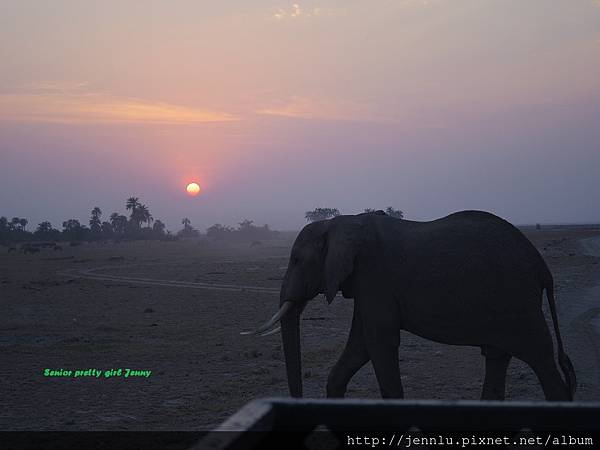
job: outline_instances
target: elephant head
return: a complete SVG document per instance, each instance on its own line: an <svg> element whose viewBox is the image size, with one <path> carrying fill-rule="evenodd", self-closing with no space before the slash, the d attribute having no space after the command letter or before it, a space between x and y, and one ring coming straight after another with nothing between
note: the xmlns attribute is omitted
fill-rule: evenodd
<svg viewBox="0 0 600 450"><path fill-rule="evenodd" d="M363 229L366 213L354 216L339 216L332 219L315 222L305 226L298 236L292 248L287 270L283 280L280 295L279 310L272 318L254 332L264 335L271 334L270 329L280 321L288 381L290 393L293 397L302 397L300 337L300 315L308 302L319 294L324 294L330 304L341 288L346 293L350 288L355 259L359 252L364 235ZM386 214L379 210L376 214Z"/></svg>

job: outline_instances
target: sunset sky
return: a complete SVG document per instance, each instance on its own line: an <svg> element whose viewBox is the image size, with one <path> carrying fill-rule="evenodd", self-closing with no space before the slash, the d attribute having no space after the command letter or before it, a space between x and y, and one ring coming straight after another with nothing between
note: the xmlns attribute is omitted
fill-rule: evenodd
<svg viewBox="0 0 600 450"><path fill-rule="evenodd" d="M59 229L63 220L76 217L87 224L91 208L99 205L106 217L115 211L124 213L125 198L136 195L175 232L184 216L201 230L216 222L233 226L245 218L280 229L297 229L304 224L304 212L317 206L338 207L344 214L391 205L405 211L409 219L428 220L462 209L486 209L519 224L600 222L600 0L464 0L216 1L158 1L5 0L0 3L0 216L28 217L31 229L46 218ZM186 194L185 185L197 180L203 192L194 198Z"/></svg>

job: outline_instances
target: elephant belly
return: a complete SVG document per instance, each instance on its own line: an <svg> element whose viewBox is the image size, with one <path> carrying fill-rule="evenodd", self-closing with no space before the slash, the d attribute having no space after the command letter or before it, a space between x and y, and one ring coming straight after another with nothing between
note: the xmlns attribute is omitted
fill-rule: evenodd
<svg viewBox="0 0 600 450"><path fill-rule="evenodd" d="M541 311L541 299L538 291L537 299L525 298L521 297L521 301L504 300L482 296L444 294L440 293L433 297L425 295L406 298L401 302L401 313L402 329L431 340L447 344L462 345L480 345L491 344L504 336L527 326Z"/></svg>

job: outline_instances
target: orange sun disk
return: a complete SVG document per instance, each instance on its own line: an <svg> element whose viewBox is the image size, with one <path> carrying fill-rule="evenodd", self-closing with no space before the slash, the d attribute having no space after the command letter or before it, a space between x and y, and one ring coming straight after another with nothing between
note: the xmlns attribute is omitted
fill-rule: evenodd
<svg viewBox="0 0 600 450"><path fill-rule="evenodd" d="M199 194L200 192L200 187L197 183L193 182L191 183L189 183L186 188L187 193L191 196L195 196Z"/></svg>

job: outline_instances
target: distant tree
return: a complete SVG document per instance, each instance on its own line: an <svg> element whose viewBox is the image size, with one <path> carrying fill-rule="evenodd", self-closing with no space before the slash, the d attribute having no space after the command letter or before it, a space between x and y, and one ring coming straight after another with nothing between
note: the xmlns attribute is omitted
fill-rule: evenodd
<svg viewBox="0 0 600 450"><path fill-rule="evenodd" d="M192 228L191 221L187 218L183 218L181 223L184 225L184 228L177 233L177 236L182 237L195 237L199 235L199 233L193 226Z"/></svg>
<svg viewBox="0 0 600 450"><path fill-rule="evenodd" d="M3 216L1 217L0 218L0 243L4 243L8 241L9 226L8 225L9 223L7 218Z"/></svg>
<svg viewBox="0 0 600 450"><path fill-rule="evenodd" d="M86 227L80 224L79 220L75 219L70 219L63 222L63 232L62 232L66 239L77 241L83 240L89 229Z"/></svg>
<svg viewBox="0 0 600 450"><path fill-rule="evenodd" d="M34 238L41 240L54 240L60 238L60 231L53 228L49 221L44 221L39 223L35 232L34 233Z"/></svg>
<svg viewBox="0 0 600 450"><path fill-rule="evenodd" d="M11 220L11 222L9 224L9 230L11 231L15 230L19 230L21 225L20 224L21 219L17 217L13 217Z"/></svg>
<svg viewBox="0 0 600 450"><path fill-rule="evenodd" d="M337 208L315 208L314 210L305 212L305 217L307 221L312 222L323 220L339 216L341 214Z"/></svg>
<svg viewBox="0 0 600 450"><path fill-rule="evenodd" d="M397 218L401 219L405 216L401 210L394 209L394 208L390 206L389 208L388 206L384 212L388 215ZM379 210L372 208L366 208L365 210L364 208L364 213L374 213L378 211L380 211Z"/></svg>
<svg viewBox="0 0 600 450"><path fill-rule="evenodd" d="M112 223L107 221L103 221L101 224L101 233L104 238L109 238L113 236L114 234L114 229Z"/></svg>
<svg viewBox="0 0 600 450"><path fill-rule="evenodd" d="M166 227L164 223L160 220L156 220L154 223L152 228L155 235L160 236L158 237L165 235L165 229Z"/></svg>
<svg viewBox="0 0 600 450"><path fill-rule="evenodd" d="M5 217L0 217L0 242L11 241L26 241L32 239L32 233L26 232L26 226L28 222L26 218L13 217L10 221Z"/></svg>
<svg viewBox="0 0 600 450"><path fill-rule="evenodd" d="M63 231L69 232L70 231L77 229L81 227L79 220L75 219L70 219L68 220L63 222L62 227L63 225Z"/></svg>
<svg viewBox="0 0 600 450"><path fill-rule="evenodd" d="M148 207L144 204L141 204L138 209L137 213L140 222L148 223L147 228L150 228L151 222L153 219Z"/></svg>
<svg viewBox="0 0 600 450"><path fill-rule="evenodd" d="M51 230L52 228L52 226L50 222L48 221L44 221L40 223L39 223L37 228L36 231L36 232L45 233Z"/></svg>
<svg viewBox="0 0 600 450"><path fill-rule="evenodd" d="M255 223L251 220L245 219L243 221L239 223L239 231L246 231L250 230L255 227L254 226L253 223Z"/></svg>
<svg viewBox="0 0 600 450"><path fill-rule="evenodd" d="M245 219L239 223L237 229L228 226L224 226L217 223L206 229L206 236L211 239L224 240L251 241L273 239L279 235L278 231L271 230L269 226L265 224L262 226L256 226L252 220Z"/></svg>
<svg viewBox="0 0 600 450"><path fill-rule="evenodd" d="M110 222L112 226L114 233L122 235L125 233L128 221L126 216L117 214L116 212L111 214L110 218Z"/></svg>
<svg viewBox="0 0 600 450"><path fill-rule="evenodd" d="M142 222L140 214L140 207L143 205L139 201L139 197L129 197L126 202L126 210L131 211L130 216L130 222L132 222L134 226L133 228L138 229L141 227L141 222Z"/></svg>
<svg viewBox="0 0 600 450"><path fill-rule="evenodd" d="M100 234L102 225L101 218L102 212L100 208L96 206L96 207L93 208L91 212L91 216L89 221L90 229L93 234Z"/></svg>
<svg viewBox="0 0 600 450"><path fill-rule="evenodd" d="M146 221L148 225L148 228L151 228L152 223L154 220L154 218L148 210L148 214L146 216Z"/></svg>
<svg viewBox="0 0 600 450"><path fill-rule="evenodd" d="M222 225L218 223L213 225L206 230L206 236L212 239L224 239L231 235L235 230L230 227Z"/></svg>
<svg viewBox="0 0 600 450"><path fill-rule="evenodd" d="M400 210L394 209L394 208L390 206L388 207L387 207L385 211L386 213L387 214L391 216L399 219L403 219L404 217L404 213Z"/></svg>
<svg viewBox="0 0 600 450"><path fill-rule="evenodd" d="M137 197L131 197L126 200L126 208L129 212L130 209L133 212L131 213L135 212L140 205L139 198Z"/></svg>

